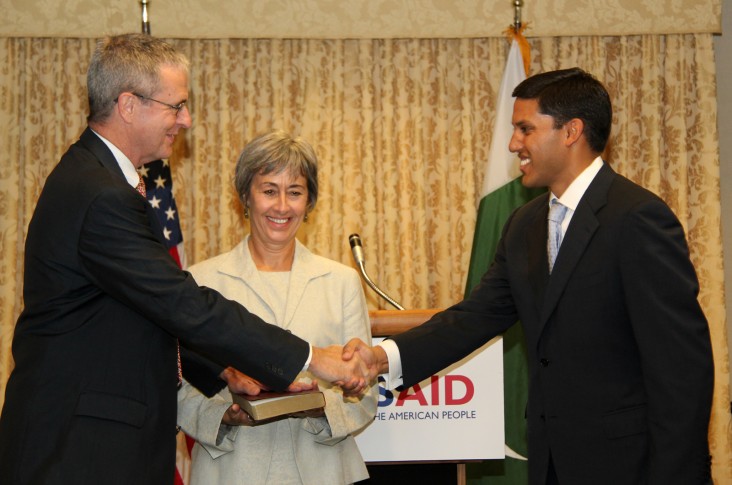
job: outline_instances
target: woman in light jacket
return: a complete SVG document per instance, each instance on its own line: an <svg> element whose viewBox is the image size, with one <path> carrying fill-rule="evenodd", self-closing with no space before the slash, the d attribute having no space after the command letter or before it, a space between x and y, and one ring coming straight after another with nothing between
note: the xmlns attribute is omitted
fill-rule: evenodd
<svg viewBox="0 0 732 485"><path fill-rule="evenodd" d="M369 342L371 337L367 308L358 274L354 269L312 253L296 239L296 232L316 203L318 190L316 154L308 143L279 130L255 138L245 147L236 164L235 185L250 225L250 234L231 251L190 267L197 284L215 289L228 298L237 301L265 320L290 331L317 346L344 344L354 336ZM184 431L197 440L192 453L191 485L239 484L304 485L350 484L368 478L368 473L352 434L371 423L376 412L378 391L376 386L367 388L360 397L345 397L340 389L323 381L317 381L327 400L323 411L301 414L265 424L237 426L225 424L230 416L245 413L232 404L228 389L208 399L185 381L179 393L178 422ZM297 379L306 383L316 378L304 371Z"/></svg>

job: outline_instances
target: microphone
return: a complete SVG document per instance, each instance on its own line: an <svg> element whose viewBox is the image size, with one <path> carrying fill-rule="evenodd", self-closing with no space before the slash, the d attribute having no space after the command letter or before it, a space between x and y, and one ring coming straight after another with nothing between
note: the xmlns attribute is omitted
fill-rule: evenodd
<svg viewBox="0 0 732 485"><path fill-rule="evenodd" d="M361 275L368 285L380 296L393 306L399 310L404 310L404 307L390 297L377 286L368 276L365 269L365 261L362 243L359 235L355 233L349 236L349 243L351 247L353 256L356 263L359 268Z"/></svg>

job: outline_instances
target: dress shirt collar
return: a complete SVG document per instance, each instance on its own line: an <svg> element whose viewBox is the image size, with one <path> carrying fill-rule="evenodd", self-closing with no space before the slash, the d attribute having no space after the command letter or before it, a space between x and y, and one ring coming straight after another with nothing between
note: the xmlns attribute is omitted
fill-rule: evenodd
<svg viewBox="0 0 732 485"><path fill-rule="evenodd" d="M593 180L602 167L603 163L602 159L598 156L593 162L574 179L559 199L562 204L570 209L572 213L575 211L582 197ZM549 204L558 197L551 192L549 200Z"/></svg>

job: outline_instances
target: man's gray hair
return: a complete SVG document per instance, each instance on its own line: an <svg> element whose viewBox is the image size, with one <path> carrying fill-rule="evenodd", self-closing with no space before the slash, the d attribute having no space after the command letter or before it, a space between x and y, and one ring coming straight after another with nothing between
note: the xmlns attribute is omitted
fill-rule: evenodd
<svg viewBox="0 0 732 485"><path fill-rule="evenodd" d="M89 104L88 122L101 122L108 118L120 94L130 92L150 97L160 85L160 67L169 66L188 72L189 63L186 57L165 41L143 34L126 34L106 38L99 42L91 60L87 75L87 84Z"/></svg>

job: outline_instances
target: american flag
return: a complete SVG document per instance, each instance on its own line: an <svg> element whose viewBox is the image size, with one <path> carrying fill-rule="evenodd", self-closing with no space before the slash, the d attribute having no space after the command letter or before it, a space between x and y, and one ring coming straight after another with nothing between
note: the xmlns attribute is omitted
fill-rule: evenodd
<svg viewBox="0 0 732 485"><path fill-rule="evenodd" d="M174 259L181 268L186 268L186 260L183 248L183 239L180 225L179 216L172 189L172 176L168 160L157 160L147 164L138 170L145 183L147 200L154 209L162 228L166 246ZM194 440L180 431L177 436L175 485L188 485L190 476L190 455Z"/></svg>
<svg viewBox="0 0 732 485"><path fill-rule="evenodd" d="M145 165L138 170L146 185L147 199L157 216L163 230L166 245L172 256L181 268L185 268L185 254L183 250L183 240L177 208L173 195L171 170L167 160L156 160Z"/></svg>

